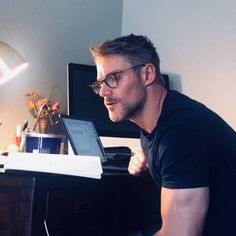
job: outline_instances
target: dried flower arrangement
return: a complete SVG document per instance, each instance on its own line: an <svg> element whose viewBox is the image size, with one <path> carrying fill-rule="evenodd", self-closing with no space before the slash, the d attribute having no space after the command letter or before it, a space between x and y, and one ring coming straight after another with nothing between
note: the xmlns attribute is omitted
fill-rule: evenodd
<svg viewBox="0 0 236 236"><path fill-rule="evenodd" d="M52 116L56 114L59 110L60 106L59 102L54 100L53 97L53 93L54 89L52 89L51 93L49 98L44 98L38 94L38 92L33 90L32 92L26 94L27 100L27 106L33 117L37 118L34 126L32 131L34 132L38 123L39 133L47 133L49 121L53 126L55 124L54 123L52 119Z"/></svg>
<svg viewBox="0 0 236 236"><path fill-rule="evenodd" d="M25 95L27 98L27 106L31 113L32 113L33 117L37 118L39 115L39 119L40 118L48 117L49 115L52 116L57 113L60 107L60 105L58 101L52 101L52 96L49 97L51 98L42 98L38 93L38 92L33 90L32 92L28 93ZM46 110L45 108L46 105Z"/></svg>

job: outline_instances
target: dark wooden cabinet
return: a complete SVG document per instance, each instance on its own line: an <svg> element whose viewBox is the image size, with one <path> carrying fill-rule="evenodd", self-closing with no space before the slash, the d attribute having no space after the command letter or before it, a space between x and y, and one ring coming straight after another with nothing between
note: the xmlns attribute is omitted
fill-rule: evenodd
<svg viewBox="0 0 236 236"><path fill-rule="evenodd" d="M86 236L94 235L98 236L113 235L125 235L125 232L136 230L142 231L152 225L160 224L159 205L159 192L149 175L137 177L126 175L104 175L101 180L59 175L53 175L29 173L6 173L0 175L0 236L46 236L48 231L50 236L73 236L77 235Z"/></svg>
<svg viewBox="0 0 236 236"><path fill-rule="evenodd" d="M30 235L31 231L31 225L33 205L34 192L34 188L35 178L31 177L32 178L15 176L9 176L1 173L0 178L0 235L5 236L16 236L20 235L25 236Z"/></svg>

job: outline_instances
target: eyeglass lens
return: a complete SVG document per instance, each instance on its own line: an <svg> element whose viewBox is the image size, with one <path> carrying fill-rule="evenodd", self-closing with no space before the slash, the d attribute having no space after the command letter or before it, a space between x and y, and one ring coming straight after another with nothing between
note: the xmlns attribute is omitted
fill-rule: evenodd
<svg viewBox="0 0 236 236"><path fill-rule="evenodd" d="M91 87L96 94L99 94L101 89L101 85L105 82L106 85L111 88L115 88L116 87L118 83L115 75L114 74L110 74L108 75L107 75L105 79L101 81L97 81L91 85Z"/></svg>
<svg viewBox="0 0 236 236"><path fill-rule="evenodd" d="M94 83L89 86L93 89L94 93L99 94L101 89L101 85L105 82L106 85L111 88L115 88L118 84L117 77L116 78L117 74L118 74L128 70L137 68L141 66L146 66L144 64L138 65L137 65L126 69L112 74L108 74L105 78L104 80L94 82Z"/></svg>

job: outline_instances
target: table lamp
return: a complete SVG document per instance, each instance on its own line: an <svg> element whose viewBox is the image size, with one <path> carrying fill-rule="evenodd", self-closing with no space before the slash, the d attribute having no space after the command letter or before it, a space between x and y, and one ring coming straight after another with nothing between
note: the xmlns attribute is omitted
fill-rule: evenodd
<svg viewBox="0 0 236 236"><path fill-rule="evenodd" d="M0 85L6 82L17 75L18 74L25 69L28 65L28 64L20 54L13 48L7 44L3 42L0 41ZM2 122L0 119L0 127L2 123Z"/></svg>
<svg viewBox="0 0 236 236"><path fill-rule="evenodd" d="M13 48L7 44L3 42L0 41L0 85L6 82L10 79L14 77L22 71L28 66L28 64L20 54Z"/></svg>

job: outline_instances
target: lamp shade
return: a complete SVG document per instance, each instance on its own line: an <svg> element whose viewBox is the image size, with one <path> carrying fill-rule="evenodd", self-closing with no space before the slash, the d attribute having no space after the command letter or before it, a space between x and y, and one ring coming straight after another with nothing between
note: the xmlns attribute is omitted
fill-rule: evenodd
<svg viewBox="0 0 236 236"><path fill-rule="evenodd" d="M28 64L20 54L13 48L7 44L3 42L0 41L0 85L6 82L18 74L28 66Z"/></svg>

